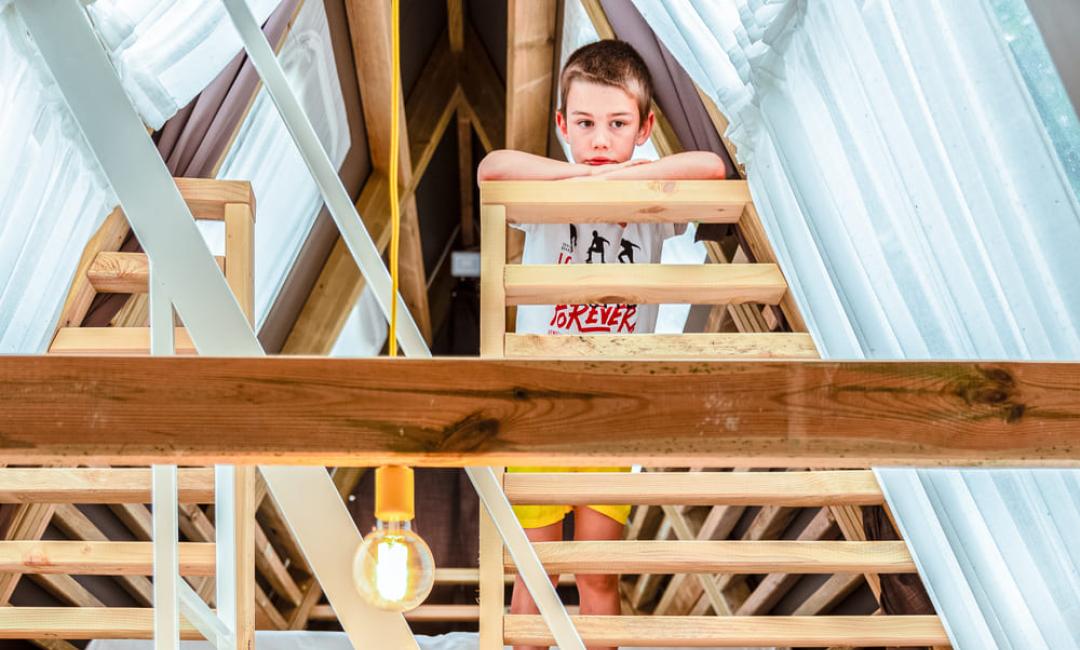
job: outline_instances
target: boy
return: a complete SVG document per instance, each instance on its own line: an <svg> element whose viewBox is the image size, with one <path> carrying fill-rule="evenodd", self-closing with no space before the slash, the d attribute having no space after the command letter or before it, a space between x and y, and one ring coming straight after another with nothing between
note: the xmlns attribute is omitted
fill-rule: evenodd
<svg viewBox="0 0 1080 650"><path fill-rule="evenodd" d="M495 151L485 157L478 170L479 180L553 180L595 177L601 179L723 179L727 172L723 159L709 152L688 152L653 161L631 159L635 147L648 141L655 119L650 109L652 85L648 70L637 52L623 41L605 40L579 48L569 58L560 76L560 108L556 114L556 126L569 144L574 162L567 163L517 151ZM673 224L585 224L521 225L526 234L523 263L559 264L574 263L659 263L662 240L676 234ZM518 307L517 332L553 334L652 332L655 327L658 305L551 305ZM574 508L575 540L620 539L631 506L590 506ZM580 575L576 577L582 615L619 615L618 575ZM519 506L514 509L532 541L561 541L566 506ZM537 613L536 607L520 579L515 582L511 608L513 614ZM568 468L511 468L507 471L572 471ZM588 468L588 471L623 471L627 468Z"/></svg>

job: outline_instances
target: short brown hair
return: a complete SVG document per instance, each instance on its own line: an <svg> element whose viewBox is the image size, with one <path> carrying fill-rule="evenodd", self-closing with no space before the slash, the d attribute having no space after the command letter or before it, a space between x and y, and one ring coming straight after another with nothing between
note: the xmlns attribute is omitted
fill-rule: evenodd
<svg viewBox="0 0 1080 650"><path fill-rule="evenodd" d="M637 51L625 41L606 39L580 47L570 55L560 75L560 110L565 116L567 95L571 83L576 79L619 88L627 92L637 100L641 121L643 125L649 113L652 96L652 83L651 76L645 63Z"/></svg>

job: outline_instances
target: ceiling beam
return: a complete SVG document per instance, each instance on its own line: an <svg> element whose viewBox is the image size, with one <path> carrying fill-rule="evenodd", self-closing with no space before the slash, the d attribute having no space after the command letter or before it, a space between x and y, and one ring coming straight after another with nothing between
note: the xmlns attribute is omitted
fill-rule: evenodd
<svg viewBox="0 0 1080 650"><path fill-rule="evenodd" d="M666 465L839 468L918 463L926 466L1033 464L1076 466L1079 462L1080 364L1020 362L766 362L431 359L220 358L9 356L0 361L0 384L18 388L0 392L6 434L0 438L0 462L59 464L72 462L121 464L246 462L274 464L370 465L399 463L438 466L509 464L555 465L652 463Z"/></svg>
<svg viewBox="0 0 1080 650"><path fill-rule="evenodd" d="M431 338L430 318L418 215L414 196L406 189L413 187L413 170L402 89L397 108L391 108L391 74L400 75L400 70L393 70L390 3L380 0L346 0L346 6L373 170L389 176L391 125L392 110L398 111L399 136L398 169L399 186L404 190L401 215L399 271L401 293L421 332L430 344Z"/></svg>

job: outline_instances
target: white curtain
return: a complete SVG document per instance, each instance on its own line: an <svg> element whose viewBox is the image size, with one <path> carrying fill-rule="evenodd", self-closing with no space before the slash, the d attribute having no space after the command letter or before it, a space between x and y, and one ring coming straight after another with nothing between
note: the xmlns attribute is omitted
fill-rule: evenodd
<svg viewBox="0 0 1080 650"><path fill-rule="evenodd" d="M823 356L833 358L1080 358L1080 207L1060 155L1062 143L1053 142L1011 47L1017 36L999 25L1001 7L1023 0L634 0L637 7L695 81L712 95L732 122L728 133L746 167L755 202L796 299ZM1050 120L1076 120L1071 108L1050 112ZM1041 81L1060 84L1052 69Z"/></svg>
<svg viewBox="0 0 1080 650"><path fill-rule="evenodd" d="M0 268L0 353L43 353L47 347L85 244L117 202L15 8L0 1L0 152Z"/></svg>
<svg viewBox="0 0 1080 650"><path fill-rule="evenodd" d="M220 0L96 0L87 10L131 100L147 125L156 129L204 89L242 48L240 39ZM267 19L280 0L248 0L248 4L260 24Z"/></svg>
<svg viewBox="0 0 1080 650"><path fill-rule="evenodd" d="M256 197L255 246L255 316L258 327L263 323L323 204L318 188L266 90L262 87L218 173L219 178L251 181ZM317 1L304 2L278 57L293 90L297 95L331 161L339 168L350 146L350 137L324 4ZM218 255L224 250L223 231L210 224L200 223L209 246Z"/></svg>

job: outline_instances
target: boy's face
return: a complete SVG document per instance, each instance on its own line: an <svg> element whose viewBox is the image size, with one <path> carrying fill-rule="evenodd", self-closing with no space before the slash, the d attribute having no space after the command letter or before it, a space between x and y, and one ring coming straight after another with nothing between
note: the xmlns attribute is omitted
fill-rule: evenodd
<svg viewBox="0 0 1080 650"><path fill-rule="evenodd" d="M643 144L650 136L655 116L650 112L644 124L641 123L637 102L632 95L620 88L575 79L570 85L566 98L565 115L556 112L557 126L569 144L574 162L595 165L625 162L632 157L635 146Z"/></svg>

